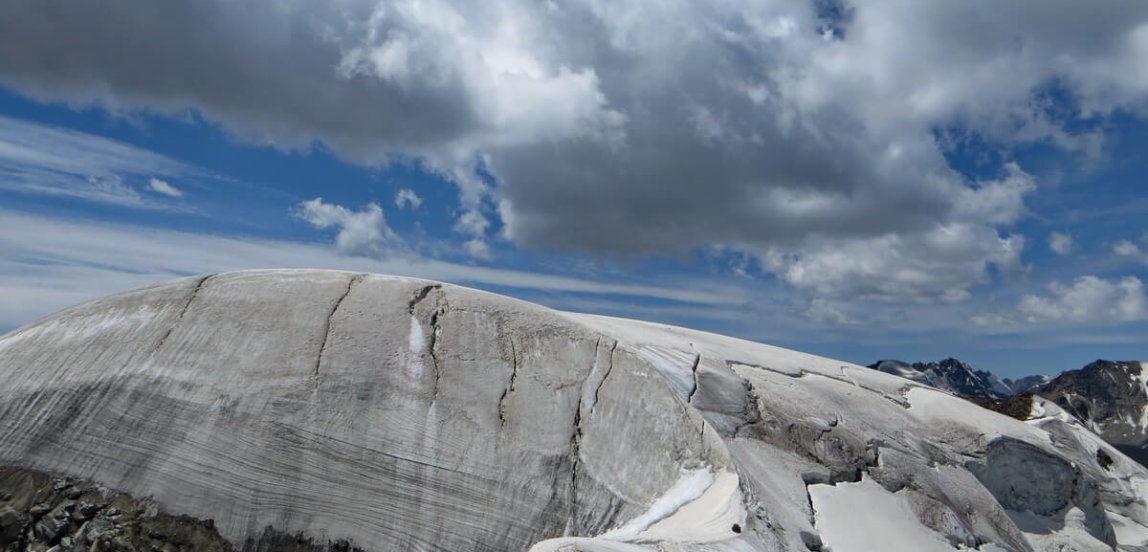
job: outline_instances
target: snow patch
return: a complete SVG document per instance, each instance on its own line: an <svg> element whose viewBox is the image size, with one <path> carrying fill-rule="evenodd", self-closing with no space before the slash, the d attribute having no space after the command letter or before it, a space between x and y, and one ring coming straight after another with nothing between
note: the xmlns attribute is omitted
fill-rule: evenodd
<svg viewBox="0 0 1148 552"><path fill-rule="evenodd" d="M1110 511L1105 513L1115 533L1117 542L1121 545L1142 546L1148 546L1148 528L1127 517Z"/></svg>
<svg viewBox="0 0 1148 552"><path fill-rule="evenodd" d="M561 537L542 541L533 545L527 552L649 552L650 549L642 545L596 538L576 537Z"/></svg>
<svg viewBox="0 0 1148 552"><path fill-rule="evenodd" d="M918 552L955 550L944 537L921 524L908 501L904 497L891 493L872 480L863 479L856 483L839 483L835 485L810 485L808 489L815 515L815 525L825 546L835 552Z"/></svg>
<svg viewBox="0 0 1148 552"><path fill-rule="evenodd" d="M684 505L701 497L714 482L715 478L713 472L706 468L692 470L683 469L677 482L651 505L644 513L632 519L622 526L606 533L602 536L609 538L623 539L636 537L656 523L672 515Z"/></svg>
<svg viewBox="0 0 1148 552"><path fill-rule="evenodd" d="M1033 399L1030 403L1030 411L1028 415L1028 420L1033 421L1047 417L1048 413L1042 401L1037 397L1035 395Z"/></svg>
<svg viewBox="0 0 1148 552"><path fill-rule="evenodd" d="M737 534L731 529L735 524L744 527L746 514L744 502L739 491L740 479L735 473L722 471L718 475L700 497L683 505L672 514L650 526L640 537L645 538L700 542L712 540L722 540Z"/></svg>
<svg viewBox="0 0 1148 552"><path fill-rule="evenodd" d="M1075 418L1067 413L1056 404L1040 396L1034 395L1031 404L1030 414L1027 423L1038 427L1044 423L1055 419L1070 425L1077 426L1081 426L1080 422Z"/></svg>

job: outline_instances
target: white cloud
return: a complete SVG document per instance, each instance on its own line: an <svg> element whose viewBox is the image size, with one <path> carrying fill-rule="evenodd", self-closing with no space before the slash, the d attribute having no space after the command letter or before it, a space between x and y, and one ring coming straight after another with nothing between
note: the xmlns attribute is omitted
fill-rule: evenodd
<svg viewBox="0 0 1148 552"><path fill-rule="evenodd" d="M398 1L377 4L361 25L359 32L343 37L350 46L342 54L337 73L342 78L369 77L403 91L441 93L444 85L452 87L448 92L467 102L477 120L459 145L463 157L472 157L475 150L530 141L606 136L616 132L624 118L608 107L594 68L554 62L552 47L544 47L549 29L540 24L547 15L536 5L516 2L504 3L494 10L481 9L467 4L440 0Z"/></svg>
<svg viewBox="0 0 1148 552"><path fill-rule="evenodd" d="M402 188L397 191L394 201L395 205L399 208L409 207L413 210L417 210L421 205L424 200L411 189L407 188Z"/></svg>
<svg viewBox="0 0 1148 552"><path fill-rule="evenodd" d="M453 229L459 233L471 238L464 243L464 248L468 254L477 259L488 260L492 258L492 253L485 237L487 229L490 225L490 221L482 214L476 210L465 210L457 219Z"/></svg>
<svg viewBox="0 0 1148 552"><path fill-rule="evenodd" d="M484 235L486 230L489 226L490 222L478 212L472 211L465 211L459 216L455 226L455 230L462 233L478 236Z"/></svg>
<svg viewBox="0 0 1148 552"><path fill-rule="evenodd" d="M175 198L183 197L184 193L167 182L153 177L149 179L147 187L150 191Z"/></svg>
<svg viewBox="0 0 1148 552"><path fill-rule="evenodd" d="M489 260L493 258L493 256L488 243L484 240L477 238L464 242L464 248L471 257L482 260Z"/></svg>
<svg viewBox="0 0 1148 552"><path fill-rule="evenodd" d="M1026 241L1021 234L1003 235L994 227L1013 223L1024 214L1023 197L1035 188L1032 177L1013 164L1008 164L1003 179L980 182L976 189L963 189L960 193L962 200L948 221L937 222L911 233L891 232L873 237L833 238L814 237L789 248L775 247L765 250L761 256L763 266L794 287L816 297L842 299L873 299L885 301L954 302L967 300L970 296L969 287L991 280L990 266L1005 275L1017 275L1029 270L1020 259ZM823 207L811 200L791 202L790 208L815 210Z"/></svg>
<svg viewBox="0 0 1148 552"><path fill-rule="evenodd" d="M1010 162L1005 164L1004 169L1005 174L1001 179L979 182L976 188L959 188L959 200L955 208L954 216L959 219L993 226L1006 225L1016 222L1025 212L1024 196L1036 190L1035 179L1029 174L1022 170L1018 164Z"/></svg>
<svg viewBox="0 0 1148 552"><path fill-rule="evenodd" d="M1136 321L1148 319L1148 299L1143 282L1134 276L1128 276L1118 280L1110 280L1088 275L1077 278L1070 286L1054 282L1049 285L1049 296L1026 295L1021 298L1018 308L1027 321L1033 323L1114 323Z"/></svg>
<svg viewBox="0 0 1148 552"><path fill-rule="evenodd" d="M375 257L390 255L391 250L400 246L401 241L387 225L383 211L376 203L370 203L363 211L352 211L342 206L323 202L322 198L316 198L299 204L296 216L321 229L337 227L336 247L338 251L348 255Z"/></svg>
<svg viewBox="0 0 1148 552"><path fill-rule="evenodd" d="M1061 256L1066 256L1073 250L1074 244L1073 238L1068 234L1057 232L1051 232L1049 239L1049 249L1054 253Z"/></svg>
<svg viewBox="0 0 1148 552"><path fill-rule="evenodd" d="M968 290L972 285L989 281L989 265L1004 273L1019 273L1026 269L1019 259L1025 243L1021 235L1000 236L995 230L981 226L954 224L935 228L915 235L890 234L876 238L826 241L818 244L808 244L798 252L768 251L762 255L763 265L789 284L816 297L843 299L872 299L886 301L962 301L971 297Z"/></svg>
<svg viewBox="0 0 1148 552"><path fill-rule="evenodd" d="M812 301L809 308L805 311L804 316L809 319L819 324L830 327L851 325L857 323L842 312L835 306L823 299L817 298Z"/></svg>
<svg viewBox="0 0 1148 552"><path fill-rule="evenodd" d="M1132 259L1148 266L1148 249L1128 240L1121 240L1113 245L1113 252L1118 256ZM1148 244L1148 234L1141 239L1144 243Z"/></svg>
<svg viewBox="0 0 1148 552"><path fill-rule="evenodd" d="M1136 257L1141 257L1142 252L1139 246L1132 242L1127 240L1122 240L1113 245L1113 252L1119 256Z"/></svg>

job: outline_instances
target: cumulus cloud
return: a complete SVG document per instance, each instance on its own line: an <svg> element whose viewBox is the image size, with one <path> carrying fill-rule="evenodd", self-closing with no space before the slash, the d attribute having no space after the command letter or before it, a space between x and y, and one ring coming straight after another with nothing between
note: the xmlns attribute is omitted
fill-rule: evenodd
<svg viewBox="0 0 1148 552"><path fill-rule="evenodd" d="M493 258L493 254L488 243L484 240L475 238L464 243L464 249L473 258L484 260L489 260Z"/></svg>
<svg viewBox="0 0 1148 552"><path fill-rule="evenodd" d="M147 189L153 192L176 198L182 197L184 193L167 182L153 177L148 181Z"/></svg>
<svg viewBox="0 0 1148 552"><path fill-rule="evenodd" d="M1088 275L1077 278L1070 286L1055 282L1049 285L1049 294L1044 296L1026 295L1020 299L1019 310L1029 322L1040 323L1111 323L1135 321L1148 319L1148 299L1143 282L1134 276L1125 277L1119 280L1110 280Z"/></svg>
<svg viewBox="0 0 1148 552"><path fill-rule="evenodd" d="M996 147L1041 141L1068 151L1093 152L1103 137L1073 130L1072 118L1103 118L1117 109L1140 116L1148 110L1148 80L1140 69L1148 50L1148 2L1118 2L1101 8L1069 0L997 3L873 0L862 3L754 1L729 3L700 0L623 2L509 0L492 5L440 0L345 1L341 2L182 0L160 5L144 0L94 4L41 0L9 2L0 7L0 82L35 98L173 113L192 107L246 140L294 149L320 140L349 161L369 163L412 157L458 185L461 206L454 229L481 255L494 217L501 216L504 237L519 245L640 256L727 243L761 256L765 267L802 289L838 296L854 290L872 297L958 299L996 267L1018 269L1022 237L1008 233L1035 184L1017 165L1003 165L1000 180L974 183L955 172L945 158L950 143L970 136ZM1050 109L1053 96L1072 98L1071 107ZM963 246L946 241L952 234L972 240ZM929 273L945 284L920 283Z"/></svg>
<svg viewBox="0 0 1148 552"><path fill-rule="evenodd" d="M1027 270L1020 257L1025 245L1024 237L1018 234L1002 235L993 225L1014 223L1023 213L1023 196L1034 189L1031 176L1010 164L1000 180L980 182L977 188L961 191L962 203L950 219L938 221L916 232L906 233L890 232L874 237L827 238L816 236L801 241L796 248L771 247L762 254L763 265L789 284L818 297L953 302L968 299L970 286L988 281L991 276L990 267L1003 274L1020 274Z"/></svg>
<svg viewBox="0 0 1148 552"><path fill-rule="evenodd" d="M1048 244L1051 251L1057 255L1064 256L1070 254L1074 246L1074 242L1071 236L1067 234L1058 232L1052 232L1050 235Z"/></svg>
<svg viewBox="0 0 1148 552"><path fill-rule="evenodd" d="M411 189L407 188L401 188L396 194L394 201L395 204L399 209L408 207L416 211L421 205L424 200Z"/></svg>
<svg viewBox="0 0 1148 552"><path fill-rule="evenodd" d="M889 234L875 238L833 240L807 246L795 252L771 250L762 255L765 266L789 284L812 295L839 299L862 298L881 300L939 301L952 302L968 299L971 285L988 281L990 265L1002 272L1018 273L1026 269L1019 259L1024 247L1024 237L1019 235L1002 236L990 228L960 224L939 226L916 235Z"/></svg>
<svg viewBox="0 0 1148 552"><path fill-rule="evenodd" d="M491 225L489 219L477 211L469 210L463 212L457 219L453 229L459 233L473 237L464 243L464 249L468 254L477 259L488 260L492 258L492 252L485 237L487 228Z"/></svg>
<svg viewBox="0 0 1148 552"><path fill-rule="evenodd" d="M1142 251L1138 245L1128 240L1121 240L1113 245L1113 252L1119 256L1134 257L1138 258L1142 255Z"/></svg>
<svg viewBox="0 0 1148 552"><path fill-rule="evenodd" d="M377 204L371 203L363 211L352 211L342 206L323 202L322 197L311 200L300 203L294 214L317 228L323 229L333 227L338 229L336 240L336 248L341 252L348 255L374 257L385 256L402 242L387 225L383 211Z"/></svg>
<svg viewBox="0 0 1148 552"><path fill-rule="evenodd" d="M1134 260L1146 265L1148 265L1148 247L1141 246L1136 243L1129 240L1121 240L1113 245L1113 251L1117 256ZM1145 235L1140 240L1148 245L1148 235Z"/></svg>

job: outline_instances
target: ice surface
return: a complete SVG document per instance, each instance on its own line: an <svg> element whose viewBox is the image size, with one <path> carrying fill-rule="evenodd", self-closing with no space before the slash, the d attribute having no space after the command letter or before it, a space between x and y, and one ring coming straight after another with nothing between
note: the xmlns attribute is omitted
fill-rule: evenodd
<svg viewBox="0 0 1148 552"><path fill-rule="evenodd" d="M655 346L642 346L637 349L637 355L651 364L663 375L677 394L682 398L688 400L693 394L695 390L695 377L693 369L699 359L697 355L674 349Z"/></svg>
<svg viewBox="0 0 1148 552"><path fill-rule="evenodd" d="M423 331L420 321L412 315L410 322L409 345L409 351L412 353L417 354L422 352L425 344Z"/></svg>

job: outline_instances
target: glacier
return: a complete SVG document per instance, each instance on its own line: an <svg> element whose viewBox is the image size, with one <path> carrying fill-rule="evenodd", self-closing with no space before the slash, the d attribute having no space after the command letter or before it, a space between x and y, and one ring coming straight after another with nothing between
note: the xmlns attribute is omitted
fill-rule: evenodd
<svg viewBox="0 0 1148 552"><path fill-rule="evenodd" d="M0 536L0 549L93 549L93 525L104 514L72 515L99 493L139 501L138 516L181 516L235 549L271 549L268 535L294 535L333 550L644 551L781 551L924 550L1148 550L1148 472L1046 400L1035 406L1032 421L1018 421L896 375L782 348L663 324L564 312L481 291L413 278L319 270L266 270L191 277L121 293L58 313L0 338ZM26 473L48 492L5 482L4 473ZM37 505L56 484L55 503ZM103 532L119 531L110 516Z"/></svg>

